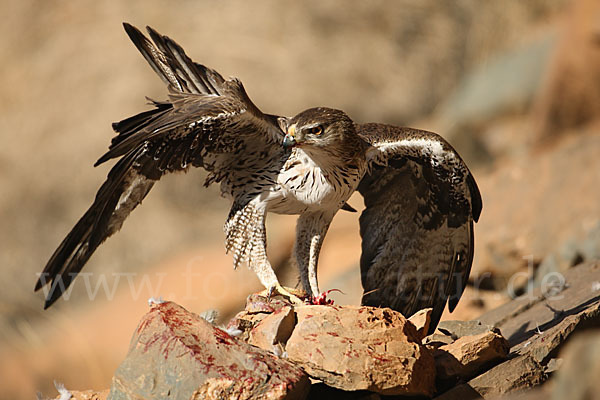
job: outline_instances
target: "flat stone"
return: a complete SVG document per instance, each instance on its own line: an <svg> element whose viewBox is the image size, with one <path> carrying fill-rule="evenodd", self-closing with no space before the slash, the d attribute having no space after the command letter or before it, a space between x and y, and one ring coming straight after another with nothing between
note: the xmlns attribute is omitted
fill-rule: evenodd
<svg viewBox="0 0 600 400"><path fill-rule="evenodd" d="M506 359L509 350L509 346L507 340L497 333L492 331L488 331L482 333L470 336L463 336L450 344L439 347L434 354L438 378L443 379L458 378L467 379L472 377L485 368Z"/></svg>
<svg viewBox="0 0 600 400"><path fill-rule="evenodd" d="M466 384L454 387L439 397L446 399L462 398L458 391L466 387L487 398L509 394L515 398L516 392L539 385L552 373L558 378L568 364L555 359L562 346L574 332L600 326L600 263L596 261L582 263L556 276L558 284L551 287L541 287L530 290L524 295L479 317L477 321L471 322L475 328L479 325L495 327L507 338L510 346L509 360L497 365L471 380ZM470 330L469 323L450 323L450 327L440 322L441 331L456 337ZM548 398L547 393L538 390L523 398ZM593 367L586 366L579 372L574 373L570 379L575 383L575 376L583 375ZM439 350L446 346L451 346L458 341L448 345L440 345L439 339L436 344ZM587 380L597 387L597 378ZM583 352L578 357L582 360L580 364L585 364ZM570 396L560 396L555 398L577 398ZM588 346L586 355L593 353ZM433 335L426 338L426 342L431 339ZM585 386L583 382L574 385Z"/></svg>
<svg viewBox="0 0 600 400"><path fill-rule="evenodd" d="M441 321L438 325L437 330L455 340L464 336L470 336L479 334L487 332L493 329L493 326L485 324L478 320L466 321L447 320Z"/></svg>
<svg viewBox="0 0 600 400"><path fill-rule="evenodd" d="M367 390L387 395L432 395L435 389L435 367L433 357L422 344L414 326L399 313L388 308L383 308L348 306L341 307L325 306L302 306L296 308L297 323L286 345L286 349L289 360L299 364L312 377L322 381L329 386L345 390Z"/></svg>
<svg viewBox="0 0 600 400"><path fill-rule="evenodd" d="M212 325L200 317L171 302L154 305L142 319L133 336L127 356L115 372L109 396L110 400L129 399L154 399L158 398L181 399L305 399L310 385L308 377L299 367L270 353L247 344Z"/></svg>
<svg viewBox="0 0 600 400"><path fill-rule="evenodd" d="M537 386L545 380L545 375L543 371L543 367L536 361L528 356L519 356L503 363L472 379L468 382L469 386L486 398L500 395Z"/></svg>
<svg viewBox="0 0 600 400"><path fill-rule="evenodd" d="M596 261L581 264L555 277L562 283L551 292L542 288L536 289L496 309L482 315L479 319L483 324L492 325L500 329L502 335L508 339L511 346L511 354L527 355L539 363L544 364L557 353L562 344L570 334L576 330L592 326L600 326L600 277L600 262Z"/></svg>
<svg viewBox="0 0 600 400"><path fill-rule="evenodd" d="M423 339L423 343L427 345L428 348L433 349L438 348L444 345L450 344L455 341L451 336L439 333L434 333L427 336Z"/></svg>

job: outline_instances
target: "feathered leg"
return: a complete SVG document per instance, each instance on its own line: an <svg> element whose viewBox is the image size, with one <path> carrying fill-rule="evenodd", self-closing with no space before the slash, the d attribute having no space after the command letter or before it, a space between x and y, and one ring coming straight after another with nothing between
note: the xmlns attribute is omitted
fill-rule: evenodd
<svg viewBox="0 0 600 400"><path fill-rule="evenodd" d="M297 237L294 246L293 257L296 261L299 271L300 277L303 287L309 296L316 297L321 294L318 286L317 271L317 264L321 246L327 231L335 213L329 212L308 212L300 215L297 222L296 233Z"/></svg>
<svg viewBox="0 0 600 400"><path fill-rule="evenodd" d="M258 207L251 203L241 206L234 202L225 226L227 252L233 251L234 268L238 267L240 263L247 262L249 266L256 274L266 290L260 293L266 297L278 294L288 298L293 304L300 304L304 302L290 290L281 286L267 257L266 248L267 242L265 224L266 212L264 208Z"/></svg>

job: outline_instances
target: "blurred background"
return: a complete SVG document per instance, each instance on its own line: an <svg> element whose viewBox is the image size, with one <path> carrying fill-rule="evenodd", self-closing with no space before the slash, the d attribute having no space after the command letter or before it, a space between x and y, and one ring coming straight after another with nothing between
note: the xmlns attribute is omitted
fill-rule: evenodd
<svg viewBox="0 0 600 400"><path fill-rule="evenodd" d="M144 97L165 98L165 88L125 35L120 23L127 21L140 27L149 25L179 42L194 60L242 80L251 98L263 111L291 116L306 108L319 105L343 109L357 122L383 122L436 131L446 137L461 153L477 179L484 201L483 215L476 227L476 253L469 287L457 310L445 319L471 319L542 282L544 276L600 256L600 3L596 0L508 0L491 2L415 0L211 1L132 1L128 2L3 0L0 6L4 18L0 28L0 222L0 398L32 398L37 391L54 396L53 379L64 383L68 389L105 389L126 352L130 337L151 296L162 296L196 312L217 308L223 321L243 307L246 295L261 289L256 277L245 268L233 272L231 257L224 254L222 227L230 205L218 196L218 187L202 188L203 171L165 177L117 235L99 248L65 300L43 312L43 293L33 293L33 284L53 251L91 203L109 168L91 165L104 152L113 134L110 124L147 108ZM332 295L339 304L358 304L361 293L358 264L360 249L357 213L340 212L335 219L323 248L319 274L322 289L339 288L345 293ZM295 285L297 277L286 265L294 235L295 217L269 216L269 257L287 284ZM354 196L349 204L361 210L361 196Z"/></svg>

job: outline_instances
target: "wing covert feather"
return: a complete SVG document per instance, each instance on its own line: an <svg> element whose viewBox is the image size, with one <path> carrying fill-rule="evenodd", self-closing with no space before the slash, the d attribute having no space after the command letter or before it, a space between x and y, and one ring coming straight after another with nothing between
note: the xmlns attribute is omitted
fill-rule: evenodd
<svg viewBox="0 0 600 400"><path fill-rule="evenodd" d="M389 307L401 312L408 317L423 308L433 307L431 332L435 329L446 304L452 312L465 289L473 258L473 221L477 221L482 207L481 198L473 177L459 155L445 140L433 133L378 124L357 125L359 134L372 146L367 154L372 163L371 171L363 179L358 188L364 199L366 207L360 218L360 229L362 240L361 277L364 290L362 304Z"/></svg>

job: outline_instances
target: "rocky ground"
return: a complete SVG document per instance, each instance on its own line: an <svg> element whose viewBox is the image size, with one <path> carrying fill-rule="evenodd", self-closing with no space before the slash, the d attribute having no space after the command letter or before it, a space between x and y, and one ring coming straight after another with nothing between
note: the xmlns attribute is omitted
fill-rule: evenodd
<svg viewBox="0 0 600 400"><path fill-rule="evenodd" d="M153 302L134 332L127 355L115 372L109 392L76 393L75 398L144 399L162 398L187 399L365 399L423 397L450 400L523 396L526 389L528 398L546 398L551 393L560 393L563 399L592 398L598 394L597 373L600 369L600 361L597 357L600 328L600 262L578 264L551 286L532 291L471 321L443 321L432 335L426 336L431 310L424 310L407 319L393 310L368 307L324 305L291 306L280 298L267 299L257 295L249 296L246 307L224 326L216 326L210 313L199 316L172 302Z"/></svg>
<svg viewBox="0 0 600 400"><path fill-rule="evenodd" d="M0 75L0 119L7 133L0 151L0 260L1 268L0 314L0 398L32 398L37 390L54 397L54 379L71 389L107 389L103 392L73 392L76 398L106 398L114 376L123 376L123 393L141 389L123 375L131 335L138 324L167 307L175 307L208 335L218 331L192 314L215 308L220 312L216 325L223 327L244 307L245 296L260 289L257 279L247 270L231 271L231 258L223 253L221 225L228 211L215 186L207 190L189 183L204 179L198 171L164 180L116 237L102 246L75 284L71 298L44 312L40 295L31 293L35 275L90 201L107 171L89 167L110 141L110 122L140 110L144 95L162 98L164 90L121 32L121 21L153 25L181 42L196 59L243 80L253 99L267 111L290 114L317 103L345 109L358 121L381 121L437 131L450 140L470 164L483 195L484 211L476 229L475 260L469 284L454 314L444 314L439 332L417 347L432 356L437 376L434 387L419 386L420 393L457 398L491 397L536 384L527 397L583 398L597 372L596 306L594 264L600 257L600 106L597 89L600 84L597 0L545 0L492 2L462 1L446 7L435 1L372 2L368 6L360 1L302 2L182 2L167 9L158 1L118 3L56 1L41 7L36 1L6 1L0 7L12 18L0 27L2 52L9 54ZM322 288L343 290L331 294L341 312L354 313L360 300L358 215L344 212L336 216L323 248L318 274ZM282 359L313 379L308 394L313 398L339 395L339 357L334 366L318 366L314 359L283 357L289 343L277 336L277 346L264 349L256 368L274 368ZM293 238L294 218L273 216L268 220L269 255L286 285L296 285L297 278L286 262ZM261 335L242 334L231 339L240 350ZM345 398L377 398L385 395L371 391L343 392ZM147 310L146 299L158 295L172 302ZM294 310L294 330L303 329L302 310ZM415 338L408 334L397 350L414 348ZM411 330L401 317L394 317L395 330ZM563 299L543 297L548 291L562 290ZM228 389L218 376L210 376L215 388ZM354 196L349 204L361 211L361 196ZM396 387L412 387L397 375ZM259 379L248 394L265 388ZM355 383L369 382L358 373ZM162 332L175 338L164 323ZM357 327L348 326L350 339ZM273 381L289 379L283 373ZM481 321L461 324L446 321Z"/></svg>

